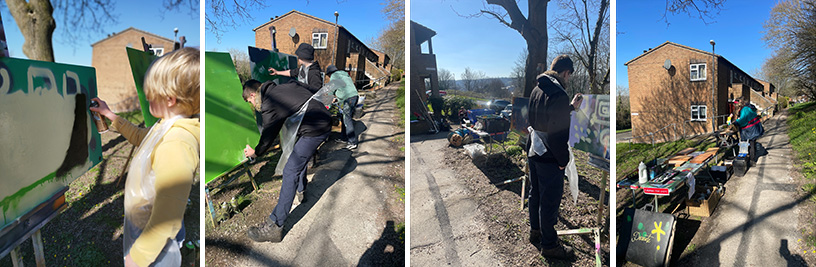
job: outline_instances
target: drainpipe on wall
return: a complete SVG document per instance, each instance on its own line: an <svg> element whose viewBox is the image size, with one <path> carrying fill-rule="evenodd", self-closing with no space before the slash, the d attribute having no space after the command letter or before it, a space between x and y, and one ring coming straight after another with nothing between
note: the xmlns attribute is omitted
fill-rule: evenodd
<svg viewBox="0 0 816 267"><path fill-rule="evenodd" d="M339 14L336 10L334 13L336 19L335 22L335 41L334 48L332 51L332 65L335 65L336 63L336 56L338 48L338 37L339 33L338 22Z"/></svg>
<svg viewBox="0 0 816 267"><path fill-rule="evenodd" d="M712 76L711 74L712 92L712 132L717 132L717 105L716 92L716 88L714 80L715 76L715 71L714 67L716 64L716 56L714 51L715 45L715 41L710 39L710 43L712 46L712 64L711 68Z"/></svg>
<svg viewBox="0 0 816 267"><path fill-rule="evenodd" d="M269 29L271 38L271 49L272 51L277 53L278 51L277 47L276 46L276 30L275 26L271 26L267 29Z"/></svg>

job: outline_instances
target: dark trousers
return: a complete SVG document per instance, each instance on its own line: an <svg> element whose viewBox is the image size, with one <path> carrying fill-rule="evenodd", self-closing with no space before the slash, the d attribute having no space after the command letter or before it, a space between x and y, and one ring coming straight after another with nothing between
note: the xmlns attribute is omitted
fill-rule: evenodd
<svg viewBox="0 0 816 267"><path fill-rule="evenodd" d="M330 135L327 133L322 135L313 137L301 136L296 142L292 152L284 168L282 176L282 183L278 202L269 217L279 226L283 225L290 212L296 192L301 192L305 190L306 182L307 163L313 155L320 144Z"/></svg>
<svg viewBox="0 0 816 267"><path fill-rule="evenodd" d="M557 233L554 227L558 220L558 215L560 204L562 198L565 172L559 168L558 164L554 162L543 161L539 156L528 158L528 163L532 188L529 201L529 210L531 229L541 231L541 247L544 249L550 249L558 246L558 238Z"/></svg>
<svg viewBox="0 0 816 267"><path fill-rule="evenodd" d="M343 121L341 133L341 139L346 140L351 144L357 144L358 142L354 126L353 113L356 108L358 100L358 96L354 96L349 98L344 101L343 110Z"/></svg>

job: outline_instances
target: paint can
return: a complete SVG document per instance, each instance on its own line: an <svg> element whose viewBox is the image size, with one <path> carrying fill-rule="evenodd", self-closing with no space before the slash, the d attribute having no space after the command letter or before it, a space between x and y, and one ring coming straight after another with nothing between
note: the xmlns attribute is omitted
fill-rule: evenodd
<svg viewBox="0 0 816 267"><path fill-rule="evenodd" d="M108 126L102 117L98 112L93 112L92 110L93 119L100 134L107 132L109 130ZM99 105L97 101L93 100L91 100L90 107L98 107Z"/></svg>

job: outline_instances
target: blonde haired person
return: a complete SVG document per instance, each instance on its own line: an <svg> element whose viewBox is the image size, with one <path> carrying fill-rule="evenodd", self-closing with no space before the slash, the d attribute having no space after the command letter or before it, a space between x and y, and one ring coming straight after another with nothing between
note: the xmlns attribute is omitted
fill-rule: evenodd
<svg viewBox="0 0 816 267"><path fill-rule="evenodd" d="M90 109L110 119L114 128L138 149L131 162L125 187L124 258L126 266L177 266L181 264L180 244L183 240L184 234L182 221L186 207L187 201L199 162L199 143L200 123L198 117L199 110L200 70L200 55L198 49L184 48L170 53L156 60L148 70L145 76L144 91L150 105L150 113L161 120L150 128L141 128L111 112L106 103L98 99L99 107Z"/></svg>

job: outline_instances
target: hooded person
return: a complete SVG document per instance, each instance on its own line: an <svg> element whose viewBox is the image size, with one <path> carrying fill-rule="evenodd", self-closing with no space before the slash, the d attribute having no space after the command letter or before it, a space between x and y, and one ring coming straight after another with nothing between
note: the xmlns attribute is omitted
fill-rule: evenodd
<svg viewBox="0 0 816 267"><path fill-rule="evenodd" d="M340 102L343 116L343 122L341 132L341 139L348 141L347 149L353 149L357 148L358 142L357 136L354 127L353 113L357 105L359 95L353 81L347 72L342 70L338 70L334 65L328 65L326 74L330 77L330 82L341 81L342 86L334 89L328 93L335 96L334 102Z"/></svg>
<svg viewBox="0 0 816 267"><path fill-rule="evenodd" d="M270 75L278 75L288 77L296 77L298 81L302 83L318 89L323 86L323 76L318 62L314 60L314 47L307 43L301 43L296 50L294 54L298 57L299 68L288 70L278 70L271 68L268 69Z"/></svg>
<svg viewBox="0 0 816 267"><path fill-rule="evenodd" d="M749 158L752 165L756 164L757 157L756 152L756 140L764 134L764 129L761 122L761 117L757 115L757 109L752 105L743 97L735 101L736 107L735 112L738 118L733 122L739 129L740 141L749 141Z"/></svg>
<svg viewBox="0 0 816 267"><path fill-rule="evenodd" d="M250 238L257 242L281 242L283 237L283 226L290 212L296 194L302 203L307 201L305 197L307 164L319 146L329 135L331 128L331 115L321 102L312 98L317 89L297 81L292 81L279 85L271 81L262 83L256 80L248 80L243 85L243 99L252 104L253 108L261 113L263 126L259 142L254 148L248 145L244 150L245 157L253 158L267 153L289 117L299 112L306 105L302 120L297 130L296 139L293 149L283 168L282 175L282 182L278 202L272 212L260 225L251 227L247 233Z"/></svg>
<svg viewBox="0 0 816 267"><path fill-rule="evenodd" d="M531 228L529 241L538 247L542 256L547 258L568 259L574 256L573 249L569 246L560 243L554 226L557 222L560 203L562 198L565 170L570 158L570 154L568 146L570 118L570 113L580 107L582 99L581 94L576 94L571 103L565 89L574 70L572 60L566 55L560 55L553 60L550 69L537 77L537 86L532 90L529 100L529 132L526 149L528 156L528 163L532 188L529 201L529 211Z"/></svg>

